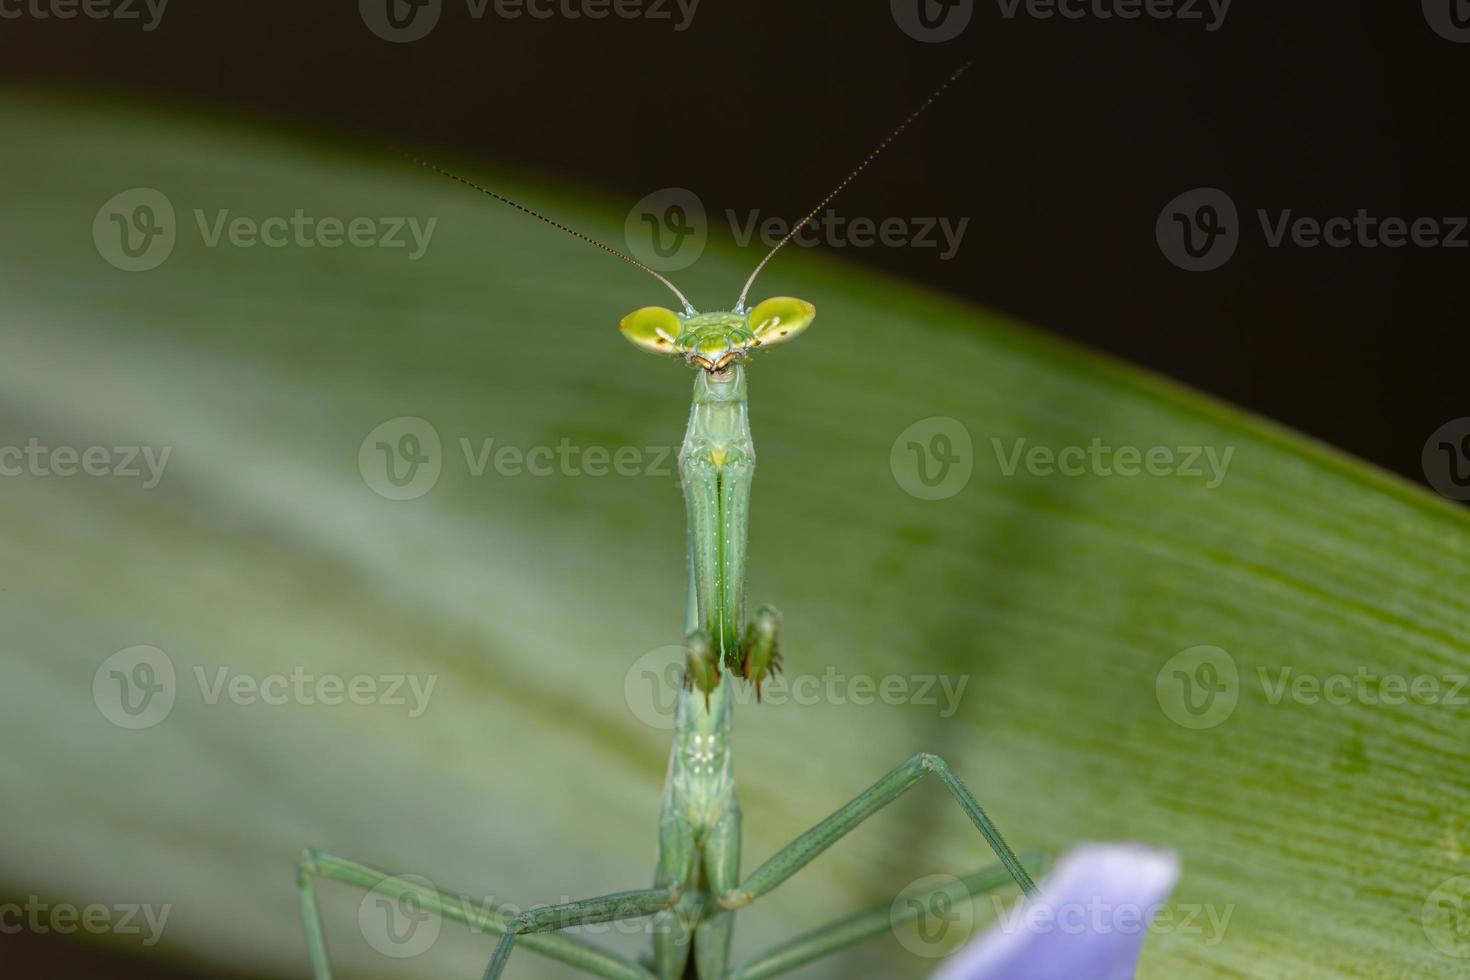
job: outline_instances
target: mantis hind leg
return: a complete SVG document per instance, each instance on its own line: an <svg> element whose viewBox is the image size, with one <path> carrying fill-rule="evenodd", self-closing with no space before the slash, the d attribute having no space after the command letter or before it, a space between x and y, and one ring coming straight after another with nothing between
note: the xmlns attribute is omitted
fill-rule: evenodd
<svg viewBox="0 0 1470 980"><path fill-rule="evenodd" d="M515 915L487 907L479 902L309 848L296 866L302 914L314 980L330 980L332 974L314 885L317 877L339 881L372 892L378 892L390 900L416 903L418 908L501 938L484 977L497 978L514 946L519 945L593 975L614 980L656 980L653 974L639 964L576 938L554 934L555 930L577 925L648 916L668 907L680 897L676 889L662 888L628 892L554 905Z"/></svg>

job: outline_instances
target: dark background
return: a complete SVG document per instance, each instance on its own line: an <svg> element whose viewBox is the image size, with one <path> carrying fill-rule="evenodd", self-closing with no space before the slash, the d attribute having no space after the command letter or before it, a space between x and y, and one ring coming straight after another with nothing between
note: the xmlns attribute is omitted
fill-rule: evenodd
<svg viewBox="0 0 1470 980"><path fill-rule="evenodd" d="M94 89L252 117L381 146L404 143L609 189L632 203L660 187L690 187L717 216L728 209L797 218L942 79L968 57L974 69L837 202L844 216L971 218L959 255L941 262L935 249L846 248L847 256L974 300L1153 369L1292 426L1422 483L1420 452L1431 431L1469 413L1463 386L1469 248L1267 247L1255 209L1306 216L1450 217L1470 215L1464 137L1470 46L1439 36L1418 3L1235 0L1217 31L1201 20L1004 17L998 0L976 0L970 25L949 43L921 43L900 29L887 0L701 0L686 31L670 20L470 17L464 0L446 0L437 27L416 43L390 44L368 29L355 4L172 0L154 32L130 22L0 18L0 80ZM1163 257L1154 223L1170 199L1200 185L1224 189L1240 210L1240 248L1215 272L1184 272ZM5 936L9 967L29 948L38 964L21 975L125 976L129 965L50 939ZM168 976L152 963L129 975Z"/></svg>

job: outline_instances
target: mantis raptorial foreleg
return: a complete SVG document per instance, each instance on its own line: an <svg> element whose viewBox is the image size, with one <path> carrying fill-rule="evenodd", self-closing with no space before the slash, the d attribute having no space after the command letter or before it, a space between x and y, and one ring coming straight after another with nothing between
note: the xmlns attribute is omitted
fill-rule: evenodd
<svg viewBox="0 0 1470 980"><path fill-rule="evenodd" d="M1037 891L1028 873L974 798L939 756L921 752L893 770L868 789L776 853L747 878L739 888L720 897L720 905L731 909L743 907L778 886L878 810L895 800L930 772L937 774L989 844L1009 873L1029 896Z"/></svg>
<svg viewBox="0 0 1470 980"><path fill-rule="evenodd" d="M578 939L552 933L571 926L622 920L651 915L668 908L680 899L678 888L658 888L627 892L544 907L517 914L499 912L469 898L445 892L354 862L315 850L307 850L298 865L298 887L314 980L330 980L331 972L313 880L316 875L371 891L376 890L395 900L414 899L424 909L474 929L501 937L485 977L497 978L515 944L595 975L613 980L654 980L654 975L639 964Z"/></svg>

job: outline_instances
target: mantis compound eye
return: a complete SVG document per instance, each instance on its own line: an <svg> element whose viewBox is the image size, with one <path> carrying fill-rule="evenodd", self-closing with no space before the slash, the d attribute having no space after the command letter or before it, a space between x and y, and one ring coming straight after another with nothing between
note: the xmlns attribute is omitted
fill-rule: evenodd
<svg viewBox="0 0 1470 980"><path fill-rule="evenodd" d="M815 316L815 306L809 302L791 297L775 297L764 301L749 312L749 324L759 346L766 347L789 341L806 329Z"/></svg>
<svg viewBox="0 0 1470 980"><path fill-rule="evenodd" d="M630 342L646 351L672 356L680 352L676 343L682 329L679 317L675 312L666 308L651 306L636 311L624 317L620 323L620 331Z"/></svg>

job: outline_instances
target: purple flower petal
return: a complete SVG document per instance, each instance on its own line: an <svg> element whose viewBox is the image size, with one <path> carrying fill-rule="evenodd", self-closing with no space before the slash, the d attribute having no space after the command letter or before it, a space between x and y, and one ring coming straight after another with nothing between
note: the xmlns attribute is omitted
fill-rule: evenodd
<svg viewBox="0 0 1470 980"><path fill-rule="evenodd" d="M997 924L946 962L931 980L1132 980L1150 921L1171 892L1179 874L1179 862L1175 853L1132 844L1087 844L1068 851L1042 883L1037 898L1002 911Z"/></svg>

